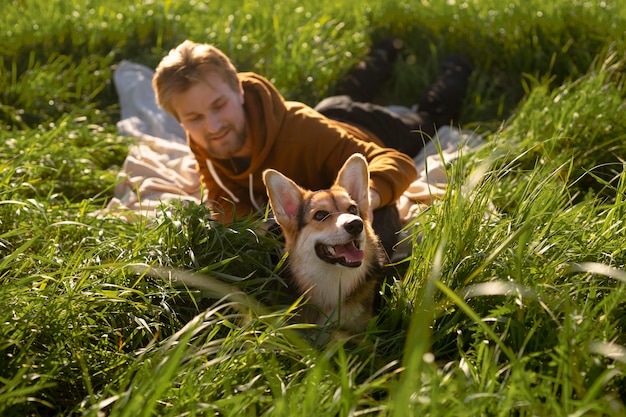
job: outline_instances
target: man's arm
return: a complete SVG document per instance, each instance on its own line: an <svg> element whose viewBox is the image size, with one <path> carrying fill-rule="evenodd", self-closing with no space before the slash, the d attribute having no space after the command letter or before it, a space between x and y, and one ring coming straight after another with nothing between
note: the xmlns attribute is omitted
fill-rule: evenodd
<svg viewBox="0 0 626 417"><path fill-rule="evenodd" d="M283 172L293 179L299 179L298 183L313 188L320 185L314 183L316 178L325 178L325 181L332 181L345 161L354 153L362 153L368 161L371 189L376 192L373 203L378 207L393 204L418 176L413 160L407 155L394 149L383 147L380 139L354 126L329 119L309 108L304 106L293 110L286 123L281 149L289 148L290 161L280 161L282 165L288 165L292 172Z"/></svg>

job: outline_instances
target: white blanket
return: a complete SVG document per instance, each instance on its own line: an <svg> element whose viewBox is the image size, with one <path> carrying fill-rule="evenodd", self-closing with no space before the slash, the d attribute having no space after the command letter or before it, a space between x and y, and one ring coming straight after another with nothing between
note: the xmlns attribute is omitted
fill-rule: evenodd
<svg viewBox="0 0 626 417"><path fill-rule="evenodd" d="M113 198L107 207L109 211L133 212L149 216L155 215L155 210L160 204L173 200L192 201L199 204L202 200L199 174L195 168L196 160L186 144L184 131L176 120L157 106L151 82L154 71L145 66L127 61L122 61L114 73L114 81L121 107L121 121L116 125L121 135L136 138L136 143L130 146L128 155L121 170ZM404 193L397 203L403 221L408 222L425 207L444 194L448 180L446 173L446 165L457 159L460 154L483 143L482 138L472 132L444 127L438 130L437 138L429 143L414 159L419 176Z"/></svg>

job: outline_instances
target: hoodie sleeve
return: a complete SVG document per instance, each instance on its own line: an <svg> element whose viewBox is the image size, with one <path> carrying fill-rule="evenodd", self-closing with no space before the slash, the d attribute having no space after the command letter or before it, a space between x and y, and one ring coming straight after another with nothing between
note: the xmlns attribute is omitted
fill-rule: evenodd
<svg viewBox="0 0 626 417"><path fill-rule="evenodd" d="M381 205L393 204L418 176L412 158L396 150L383 147L382 141L374 135L362 129L327 118L303 103L286 101L269 81L255 73L239 73L244 86L249 126L253 134L254 155L251 162L250 171L257 180L256 187L257 194L263 192L263 185L260 180L262 171L267 168L277 169L303 187L313 190L327 188L331 185L344 162L354 153L362 153L368 161L372 188L378 192L381 198Z"/></svg>
<svg viewBox="0 0 626 417"><path fill-rule="evenodd" d="M412 159L408 156L394 149L382 147L373 142L367 142L354 137L346 141L341 137L337 140L335 151L329 154L328 159L338 170L351 155L357 152L361 153L367 158L370 174L370 186L380 195L382 207L394 203L417 177L417 172Z"/></svg>
<svg viewBox="0 0 626 417"><path fill-rule="evenodd" d="M309 107L293 105L285 127L281 148L290 150L291 156L288 161L278 161L274 163L288 166L292 180L310 189L329 187L345 161L354 153L362 153L368 161L371 187L379 193L382 206L394 203L417 177L417 172L413 160L407 155L394 149L383 147L379 138L359 128L326 118Z"/></svg>

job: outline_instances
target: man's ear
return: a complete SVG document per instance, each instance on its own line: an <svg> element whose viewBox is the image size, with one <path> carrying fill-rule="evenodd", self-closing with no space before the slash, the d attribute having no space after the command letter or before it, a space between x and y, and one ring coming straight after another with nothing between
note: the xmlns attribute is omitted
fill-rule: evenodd
<svg viewBox="0 0 626 417"><path fill-rule="evenodd" d="M241 101L242 106L245 102L245 96L242 82L240 79L238 82L239 88L239 92L241 100Z"/></svg>
<svg viewBox="0 0 626 417"><path fill-rule="evenodd" d="M367 213L369 209L369 171L367 161L363 155L356 153L348 158L341 169L337 177L335 184L340 186L346 190L351 197L357 204L361 213Z"/></svg>
<svg viewBox="0 0 626 417"><path fill-rule="evenodd" d="M284 228L289 228L296 221L303 198L304 190L291 180L279 172L272 169L268 169L263 172L263 181L266 187L271 207L277 222Z"/></svg>

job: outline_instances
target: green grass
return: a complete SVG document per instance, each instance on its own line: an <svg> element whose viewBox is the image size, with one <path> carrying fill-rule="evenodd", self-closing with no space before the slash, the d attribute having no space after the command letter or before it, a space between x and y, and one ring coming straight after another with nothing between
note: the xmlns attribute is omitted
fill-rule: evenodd
<svg viewBox="0 0 626 417"><path fill-rule="evenodd" d="M370 1L367 5L354 1L201 1L7 0L0 5L4 23L0 29L0 378L0 416L77 415L274 415L593 416L626 414L626 173L626 92L625 1ZM412 255L397 266L397 282L390 287L384 309L361 339L319 347L302 336L302 327L289 322L290 306L271 301L283 284L277 272L281 249L274 240L254 232L257 223L245 219L229 227L210 222L204 206L164 205L155 220L97 215L110 199L131 140L117 136L118 107L112 76L116 63L125 58L151 66L183 39L214 42L232 57L241 70L256 70L272 79L285 96L314 105L365 52L370 42L391 34L404 38L406 46L380 101L412 105L436 73L438 63L449 51L466 53L476 65L461 123L484 134L488 144L450 169L450 193L415 219Z"/></svg>

